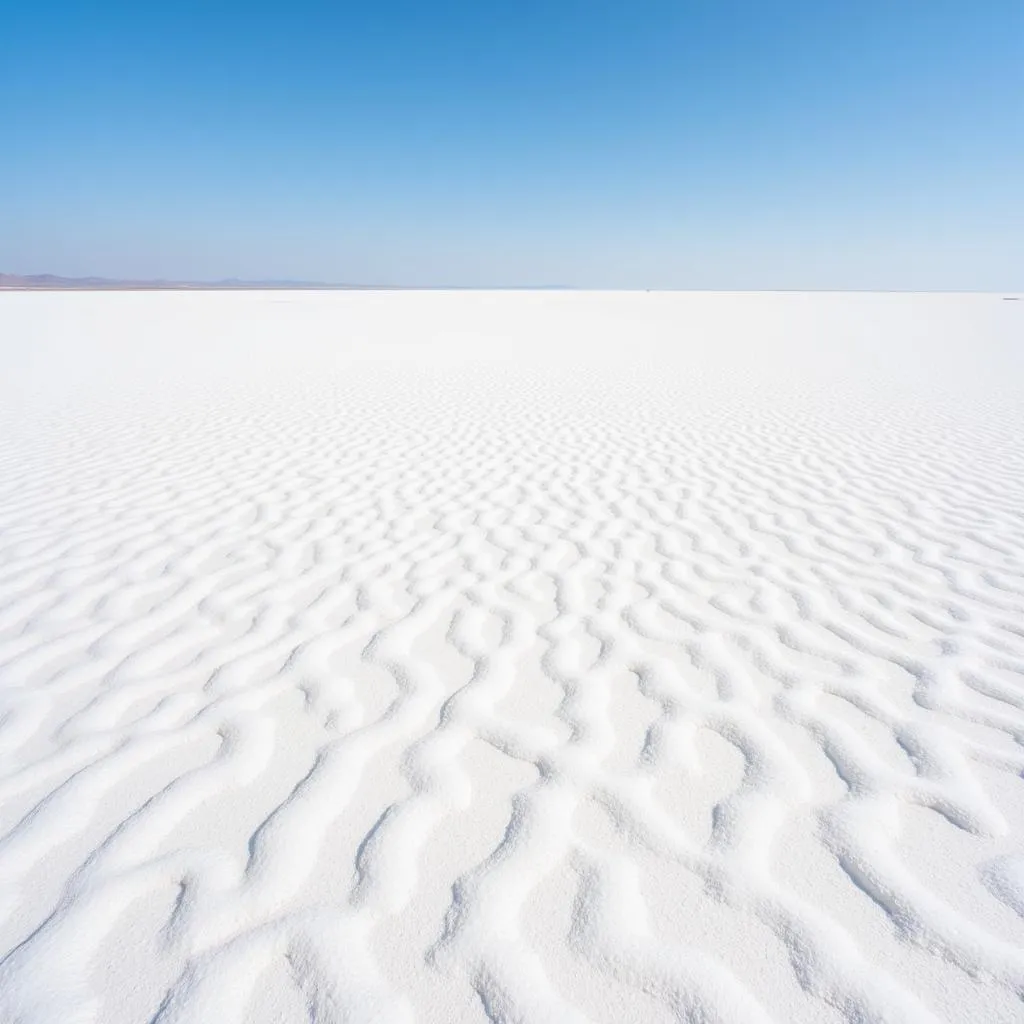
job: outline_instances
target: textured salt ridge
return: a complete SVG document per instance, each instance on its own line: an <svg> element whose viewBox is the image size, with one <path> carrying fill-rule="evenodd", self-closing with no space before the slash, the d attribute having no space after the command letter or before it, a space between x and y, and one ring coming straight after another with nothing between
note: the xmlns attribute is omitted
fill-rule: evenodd
<svg viewBox="0 0 1024 1024"><path fill-rule="evenodd" d="M0 546L0 1020L157 1021L1017 1020L1024 1011L1024 793L1024 469L1019 311L988 297L529 295L249 296L2 296L3 397Z"/></svg>

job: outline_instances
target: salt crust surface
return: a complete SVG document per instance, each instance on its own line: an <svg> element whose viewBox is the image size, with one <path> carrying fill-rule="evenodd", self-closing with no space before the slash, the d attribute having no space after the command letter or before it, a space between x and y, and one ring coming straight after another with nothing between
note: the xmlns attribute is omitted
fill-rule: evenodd
<svg viewBox="0 0 1024 1024"><path fill-rule="evenodd" d="M9 294L0 295L0 1014L2 1022L292 1022L1015 1021L1024 1015L1024 305L989 295L450 293Z"/></svg>

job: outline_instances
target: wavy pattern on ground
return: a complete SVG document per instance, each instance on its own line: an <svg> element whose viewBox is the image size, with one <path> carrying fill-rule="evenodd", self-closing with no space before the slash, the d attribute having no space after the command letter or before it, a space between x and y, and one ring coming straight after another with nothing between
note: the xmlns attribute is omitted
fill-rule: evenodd
<svg viewBox="0 0 1024 1024"><path fill-rule="evenodd" d="M987 297L317 295L248 296L4 296L0 312L6 373L0 531L0 1020L24 1022L377 1021L1009 1021L1024 1018L1024 438L1019 312Z"/></svg>

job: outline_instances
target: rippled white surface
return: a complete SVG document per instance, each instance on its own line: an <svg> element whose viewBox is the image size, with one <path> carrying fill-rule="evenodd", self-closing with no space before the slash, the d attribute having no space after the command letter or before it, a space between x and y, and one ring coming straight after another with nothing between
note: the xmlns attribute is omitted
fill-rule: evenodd
<svg viewBox="0 0 1024 1024"><path fill-rule="evenodd" d="M0 294L0 1020L24 1022L517 1021L1012 1021L1024 1013L1024 304L989 296L386 293Z"/></svg>

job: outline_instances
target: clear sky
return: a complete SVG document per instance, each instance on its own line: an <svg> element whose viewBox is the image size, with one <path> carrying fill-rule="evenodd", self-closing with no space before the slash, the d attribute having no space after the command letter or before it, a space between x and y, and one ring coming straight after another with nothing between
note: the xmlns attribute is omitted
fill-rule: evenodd
<svg viewBox="0 0 1024 1024"><path fill-rule="evenodd" d="M590 0L307 2L133 3L0 0L0 272L130 277L311 279L348 283L719 288L904 288L1024 290L1024 0Z"/></svg>

